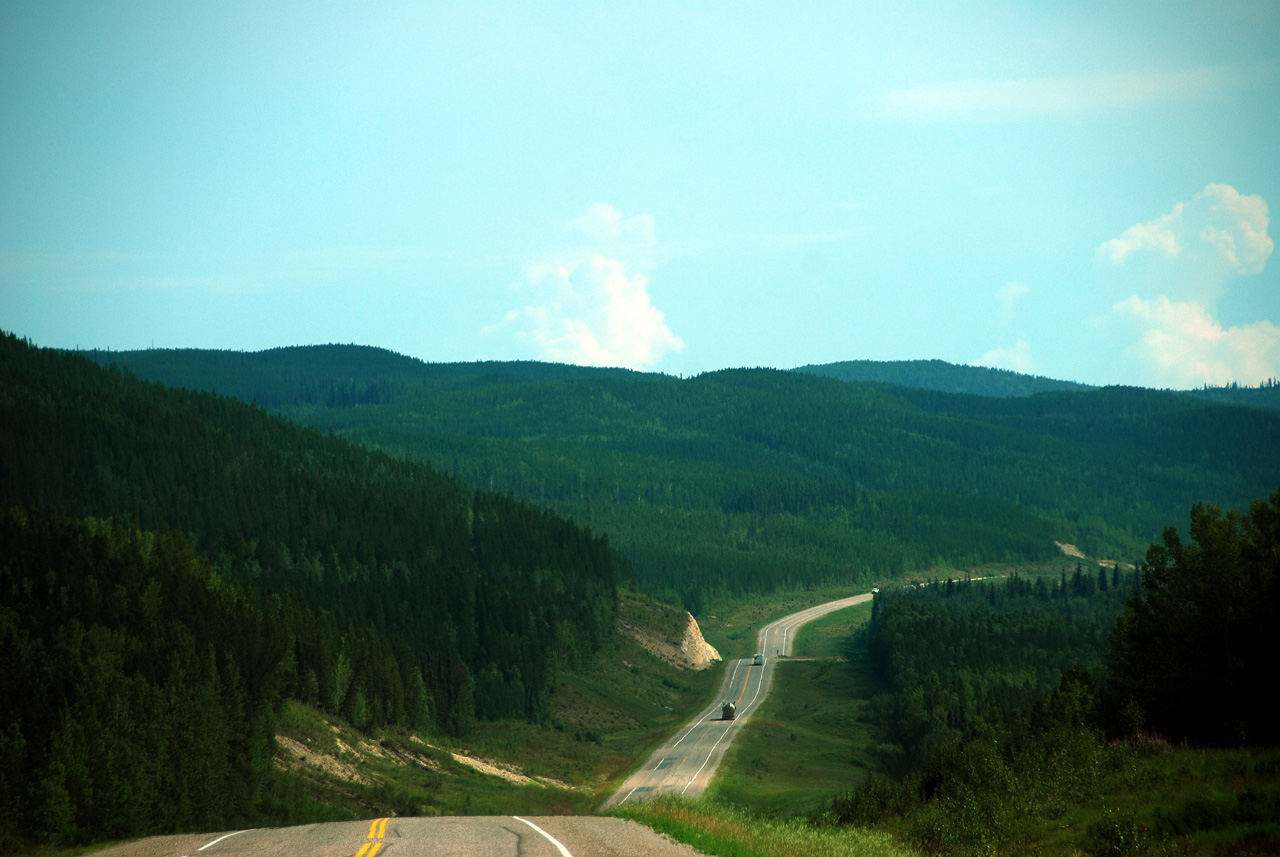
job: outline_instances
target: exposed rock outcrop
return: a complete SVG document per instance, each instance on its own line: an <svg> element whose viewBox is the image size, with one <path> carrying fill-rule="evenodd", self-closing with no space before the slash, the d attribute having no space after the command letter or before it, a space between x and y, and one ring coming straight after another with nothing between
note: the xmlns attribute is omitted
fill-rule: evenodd
<svg viewBox="0 0 1280 857"><path fill-rule="evenodd" d="M715 648L705 641L701 633L699 625L691 614L686 613L688 621L680 647L681 652L688 658L692 669L699 670L708 667L714 662L721 660L721 656Z"/></svg>
<svg viewBox="0 0 1280 857"><path fill-rule="evenodd" d="M624 618L619 621L620 630L654 655L676 666L687 669L701 670L722 659L716 649L706 642L694 617L686 611L683 632L679 639L667 638L651 627L643 627Z"/></svg>

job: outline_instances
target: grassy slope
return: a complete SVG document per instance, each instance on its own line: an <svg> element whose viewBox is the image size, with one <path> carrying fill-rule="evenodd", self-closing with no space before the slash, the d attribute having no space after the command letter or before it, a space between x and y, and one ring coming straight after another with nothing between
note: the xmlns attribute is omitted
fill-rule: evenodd
<svg viewBox="0 0 1280 857"><path fill-rule="evenodd" d="M1042 824L1033 836L1010 851L1019 855L1075 855L1082 847L1097 849L1117 834L1136 833L1139 841L1130 853L1255 854L1280 854L1280 749L1216 749L1172 748L1158 745L1132 748L1133 765L1113 779L1088 802L1067 808L1061 818Z"/></svg>
<svg viewBox="0 0 1280 857"><path fill-rule="evenodd" d="M293 823L394 813L402 815L589 813L677 725L709 701L720 680L720 666L696 672L675 667L657 658L628 637L621 635L584 670L562 673L552 696L552 720L541 726L509 721L478 724L473 733L461 740L391 731L366 735L297 703L288 704L279 734L324 757L314 764L300 763L289 741L282 741L277 788L281 819ZM619 613L653 633L670 637L683 631L683 612L623 589ZM539 782L519 784L456 762L451 752L486 761Z"/></svg>

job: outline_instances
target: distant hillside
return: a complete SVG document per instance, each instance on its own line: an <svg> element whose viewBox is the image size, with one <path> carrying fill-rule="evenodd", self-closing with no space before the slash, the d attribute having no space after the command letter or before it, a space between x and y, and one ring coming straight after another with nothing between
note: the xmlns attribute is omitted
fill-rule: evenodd
<svg viewBox="0 0 1280 857"><path fill-rule="evenodd" d="M586 367L530 361L488 361L469 363L428 363L381 348L353 345L289 346L256 352L185 349L153 349L134 351L93 350L73 352L102 365L116 365L143 379L192 390L214 391L273 409L289 405L319 404L334 407L390 403L396 396L408 392L456 390L487 385L592 378L630 377L640 375L627 369Z"/></svg>
<svg viewBox="0 0 1280 857"><path fill-rule="evenodd" d="M881 383L897 386L1000 398L1026 397L1040 392L1069 390L1080 391L1095 389L1089 385L1022 374L1004 369L959 365L936 360L882 361L859 360L798 367L795 371L852 382Z"/></svg>
<svg viewBox="0 0 1280 857"><path fill-rule="evenodd" d="M1245 387L1234 385L1219 387L1206 387L1187 391L1188 395L1219 402L1227 402L1274 409L1280 409L1280 384L1273 379L1256 387Z"/></svg>
<svg viewBox="0 0 1280 857"><path fill-rule="evenodd" d="M400 385L389 402L348 405L321 400L278 408L284 416L372 447L426 461L479 489L507 491L590 525L633 562L637 583L647 592L681 600L695 614L718 600L785 587L866 582L928 565L1051 559L1055 540L1078 544L1090 555L1137 559L1167 523L1199 499L1236 507L1280 485L1280 414L1141 389L1060 390L1013 398L981 397L886 385L852 384L796 371L726 370L689 379L525 364L456 364L430 368L442 381ZM306 351L329 376L348 378L356 388L376 381L344 358L344 349ZM215 361L256 361L257 356L217 354ZM154 355L156 376L168 382L161 355ZM219 372L208 367L205 377L217 383Z"/></svg>
<svg viewBox="0 0 1280 857"><path fill-rule="evenodd" d="M878 361L857 360L798 367L792 371L827 377L849 382L886 384L900 387L999 398L1015 398L1056 391L1085 391L1099 388L1085 384L1017 373L1010 370L954 364L939 360ZM1256 387L1229 386L1200 388L1177 392L1213 401L1280 409L1280 385L1273 380Z"/></svg>

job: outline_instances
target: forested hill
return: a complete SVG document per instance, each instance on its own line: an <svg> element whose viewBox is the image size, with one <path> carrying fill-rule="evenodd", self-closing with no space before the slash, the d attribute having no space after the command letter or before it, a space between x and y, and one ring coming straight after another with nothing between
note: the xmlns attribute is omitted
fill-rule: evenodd
<svg viewBox="0 0 1280 857"><path fill-rule="evenodd" d="M1167 523L1200 498L1228 506L1242 504L1280 482L1280 413L1207 402L1183 395L1117 388L995 398L838 381L797 372L730 369L684 380L655 374L613 373L536 364L459 364L431 368L439 380L392 385L388 402L366 404L325 395L278 409L292 419L370 446L428 461L475 487L512 493L608 533L614 547L632 560L640 586L653 594L679 598L696 613L719 598L792 586L865 582L940 562L956 564L1049 558L1057 553L1053 541L1074 542L1091 555L1136 559ZM333 388L361 389L378 381L338 349L305 349ZM207 384L234 393L235 383L218 384L218 365L258 359L219 351L202 371ZM164 368L163 353L151 353L153 377L178 383ZM180 361L198 361L200 352L183 352Z"/></svg>
<svg viewBox="0 0 1280 857"><path fill-rule="evenodd" d="M114 516L146 530L180 532L229 581L263 597L288 636L286 692L364 725L435 719L440 728L462 731L473 716L544 718L553 668L587 656L613 634L617 579L624 573L606 541L556 515L503 496L471 489L424 464L397 459L303 427L234 399L164 387L5 335L0 338L0 508L56 509L75 518Z"/></svg>
<svg viewBox="0 0 1280 857"><path fill-rule="evenodd" d="M816 375L854 383L871 383L941 392L999 398L1025 397L1045 392L1097 390L1095 386L1018 373L1010 370L954 364L936 360L880 361L859 360L798 367L792 371ZM1210 386L1175 392L1213 401L1280 409L1280 383L1273 378L1255 387L1232 384L1218 387Z"/></svg>
<svg viewBox="0 0 1280 857"><path fill-rule="evenodd" d="M191 390L214 391L273 409L288 405L318 404L333 407L388 403L398 396L504 384L587 378L629 377L641 374L624 369L586 367L530 361L487 361L471 363L428 363L380 348L354 345L288 346L256 352L243 352L189 349L125 351L90 350L78 353L102 365L116 365L141 378Z"/></svg>
<svg viewBox="0 0 1280 857"><path fill-rule="evenodd" d="M794 371L851 382L879 383L905 387L1000 398L1029 396L1041 392L1069 390L1080 391L1095 389L1089 385L1023 374L1004 369L959 365L936 360L881 361L859 360L797 367Z"/></svg>

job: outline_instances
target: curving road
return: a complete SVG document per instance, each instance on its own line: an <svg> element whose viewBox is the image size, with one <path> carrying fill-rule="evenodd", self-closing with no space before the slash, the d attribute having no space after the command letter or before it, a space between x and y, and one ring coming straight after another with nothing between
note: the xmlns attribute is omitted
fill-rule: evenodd
<svg viewBox="0 0 1280 857"><path fill-rule="evenodd" d="M750 658L737 660L726 665L725 677L716 701L661 747L605 802L602 809L661 795L697 796L705 790L728 748L744 724L768 694L777 656L790 655L796 631L805 624L831 612L869 601L873 595L867 593L814 606L778 619L761 629L757 638L757 651L765 655L764 666L753 666ZM736 701L736 719L727 721L721 718L721 707L725 700Z"/></svg>
<svg viewBox="0 0 1280 857"><path fill-rule="evenodd" d="M676 843L635 822L617 818L563 816L530 818L515 816L386 818L369 821L330 823L216 833L154 837L97 851L95 857L290 857L303 853L311 857L695 857L698 853L689 846ZM749 658L729 664L715 705L703 712L665 744L606 802L605 808L662 794L699 795L705 788L734 737L768 693L777 656L789 655L797 628L827 613L870 600L868 593L819 605L779 619L759 631L756 650L765 654L764 666L753 666ZM738 701L737 719L730 721L719 720L722 700Z"/></svg>

